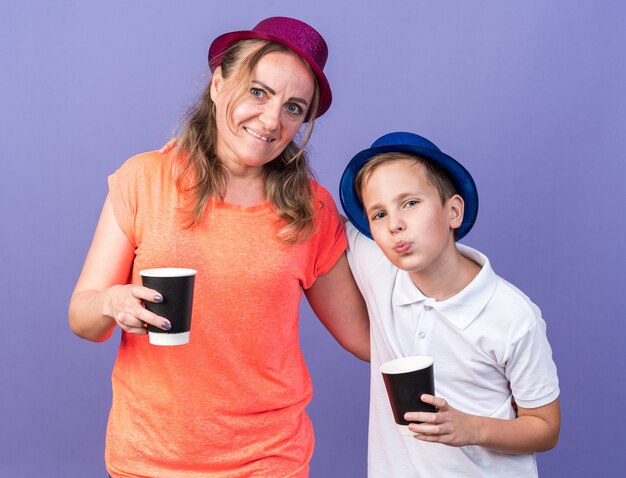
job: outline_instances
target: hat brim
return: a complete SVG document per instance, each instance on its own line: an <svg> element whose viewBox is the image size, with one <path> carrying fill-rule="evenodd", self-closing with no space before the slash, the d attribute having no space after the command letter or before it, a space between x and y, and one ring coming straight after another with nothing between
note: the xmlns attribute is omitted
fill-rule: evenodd
<svg viewBox="0 0 626 478"><path fill-rule="evenodd" d="M324 114L329 108L332 101L332 94L329 83L322 70L312 58L296 46L279 37L262 32L250 30L232 32L221 35L214 40L210 46L208 55L209 65L212 73L216 67L215 59L220 58L231 45L237 41L249 39L257 39L268 40L282 45L288 48L301 57L309 66L313 72L319 87L319 102L316 117L317 118Z"/></svg>
<svg viewBox="0 0 626 478"><path fill-rule="evenodd" d="M371 158L380 154L392 152L415 154L431 160L444 168L452 180L458 193L464 199L464 217L461 225L457 230L457 240L463 238L471 229L476 221L478 210L478 195L475 183L467 169L454 159L444 153L429 148L407 144L387 145L365 149L354 156L347 166L342 175L340 183L340 201L347 216L355 227L362 233L373 240L366 214L354 188L354 181L357 174Z"/></svg>

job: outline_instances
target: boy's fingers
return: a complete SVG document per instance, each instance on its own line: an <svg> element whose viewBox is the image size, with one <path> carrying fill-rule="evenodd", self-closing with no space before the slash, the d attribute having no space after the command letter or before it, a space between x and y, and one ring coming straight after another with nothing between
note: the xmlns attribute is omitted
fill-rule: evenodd
<svg viewBox="0 0 626 478"><path fill-rule="evenodd" d="M444 409L446 408L448 404L447 403L445 399L431 395L427 394L423 394L420 398L424 403L427 403L433 405L439 409L439 410Z"/></svg>
<svg viewBox="0 0 626 478"><path fill-rule="evenodd" d="M412 422L431 423L435 423L438 417L436 413L418 412L407 412L404 416L405 420Z"/></svg>

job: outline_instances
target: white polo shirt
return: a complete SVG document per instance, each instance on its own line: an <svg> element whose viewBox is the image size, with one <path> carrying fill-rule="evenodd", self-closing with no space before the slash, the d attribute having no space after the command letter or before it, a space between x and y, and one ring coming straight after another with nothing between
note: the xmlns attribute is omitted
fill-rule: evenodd
<svg viewBox="0 0 626 478"><path fill-rule="evenodd" d="M546 334L546 325L538 308L519 290L495 274L486 256L464 245L457 244L458 251L482 266L481 271L467 287L453 297L439 302L423 295L411 280L408 273L393 266L374 242L361 234L348 222L346 229L349 244L348 259L356 281L367 303L371 326L371 386L369 431L368 474L369 478L442 477L537 477L537 468L534 454L511 455L476 446L457 447L425 442L398 433L379 368L382 363L405 356L428 355L434 357L435 394L445 399L455 408L470 414L503 419L515 418L512 397L523 408L534 408L548 404L558 397L559 389L556 369Z"/></svg>

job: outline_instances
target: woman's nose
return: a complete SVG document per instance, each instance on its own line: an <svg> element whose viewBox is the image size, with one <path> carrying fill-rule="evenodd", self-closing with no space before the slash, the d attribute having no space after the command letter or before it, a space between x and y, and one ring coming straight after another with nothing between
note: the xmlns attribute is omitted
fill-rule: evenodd
<svg viewBox="0 0 626 478"><path fill-rule="evenodd" d="M259 119L263 126L267 131L272 131L278 128L280 111L278 107L274 105L267 104L261 112L259 116Z"/></svg>

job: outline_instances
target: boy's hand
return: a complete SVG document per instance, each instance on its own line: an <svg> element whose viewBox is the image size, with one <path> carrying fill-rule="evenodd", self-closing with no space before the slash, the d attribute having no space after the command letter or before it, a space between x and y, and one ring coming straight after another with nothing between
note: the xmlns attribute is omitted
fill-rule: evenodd
<svg viewBox="0 0 626 478"><path fill-rule="evenodd" d="M421 434L414 437L422 441L435 442L455 446L478 445L500 452L515 454L547 451L555 447L558 441L560 426L560 407L558 398L548 404L535 408L517 407L517 419L497 419L464 413L450 406L444 399L425 394L420 397L424 402L438 407L438 413L410 412L405 414L405 420L423 423L411 423L408 429Z"/></svg>
<svg viewBox="0 0 626 478"><path fill-rule="evenodd" d="M457 447L475 444L477 441L476 433L478 428L476 423L474 423L476 417L459 411L448 404L445 399L425 394L420 397L423 402L433 405L438 409L438 413L418 412L409 412L405 414L405 419L408 421L423 423L412 423L408 426L410 430L420 434L415 436L416 439L429 442L435 442Z"/></svg>

